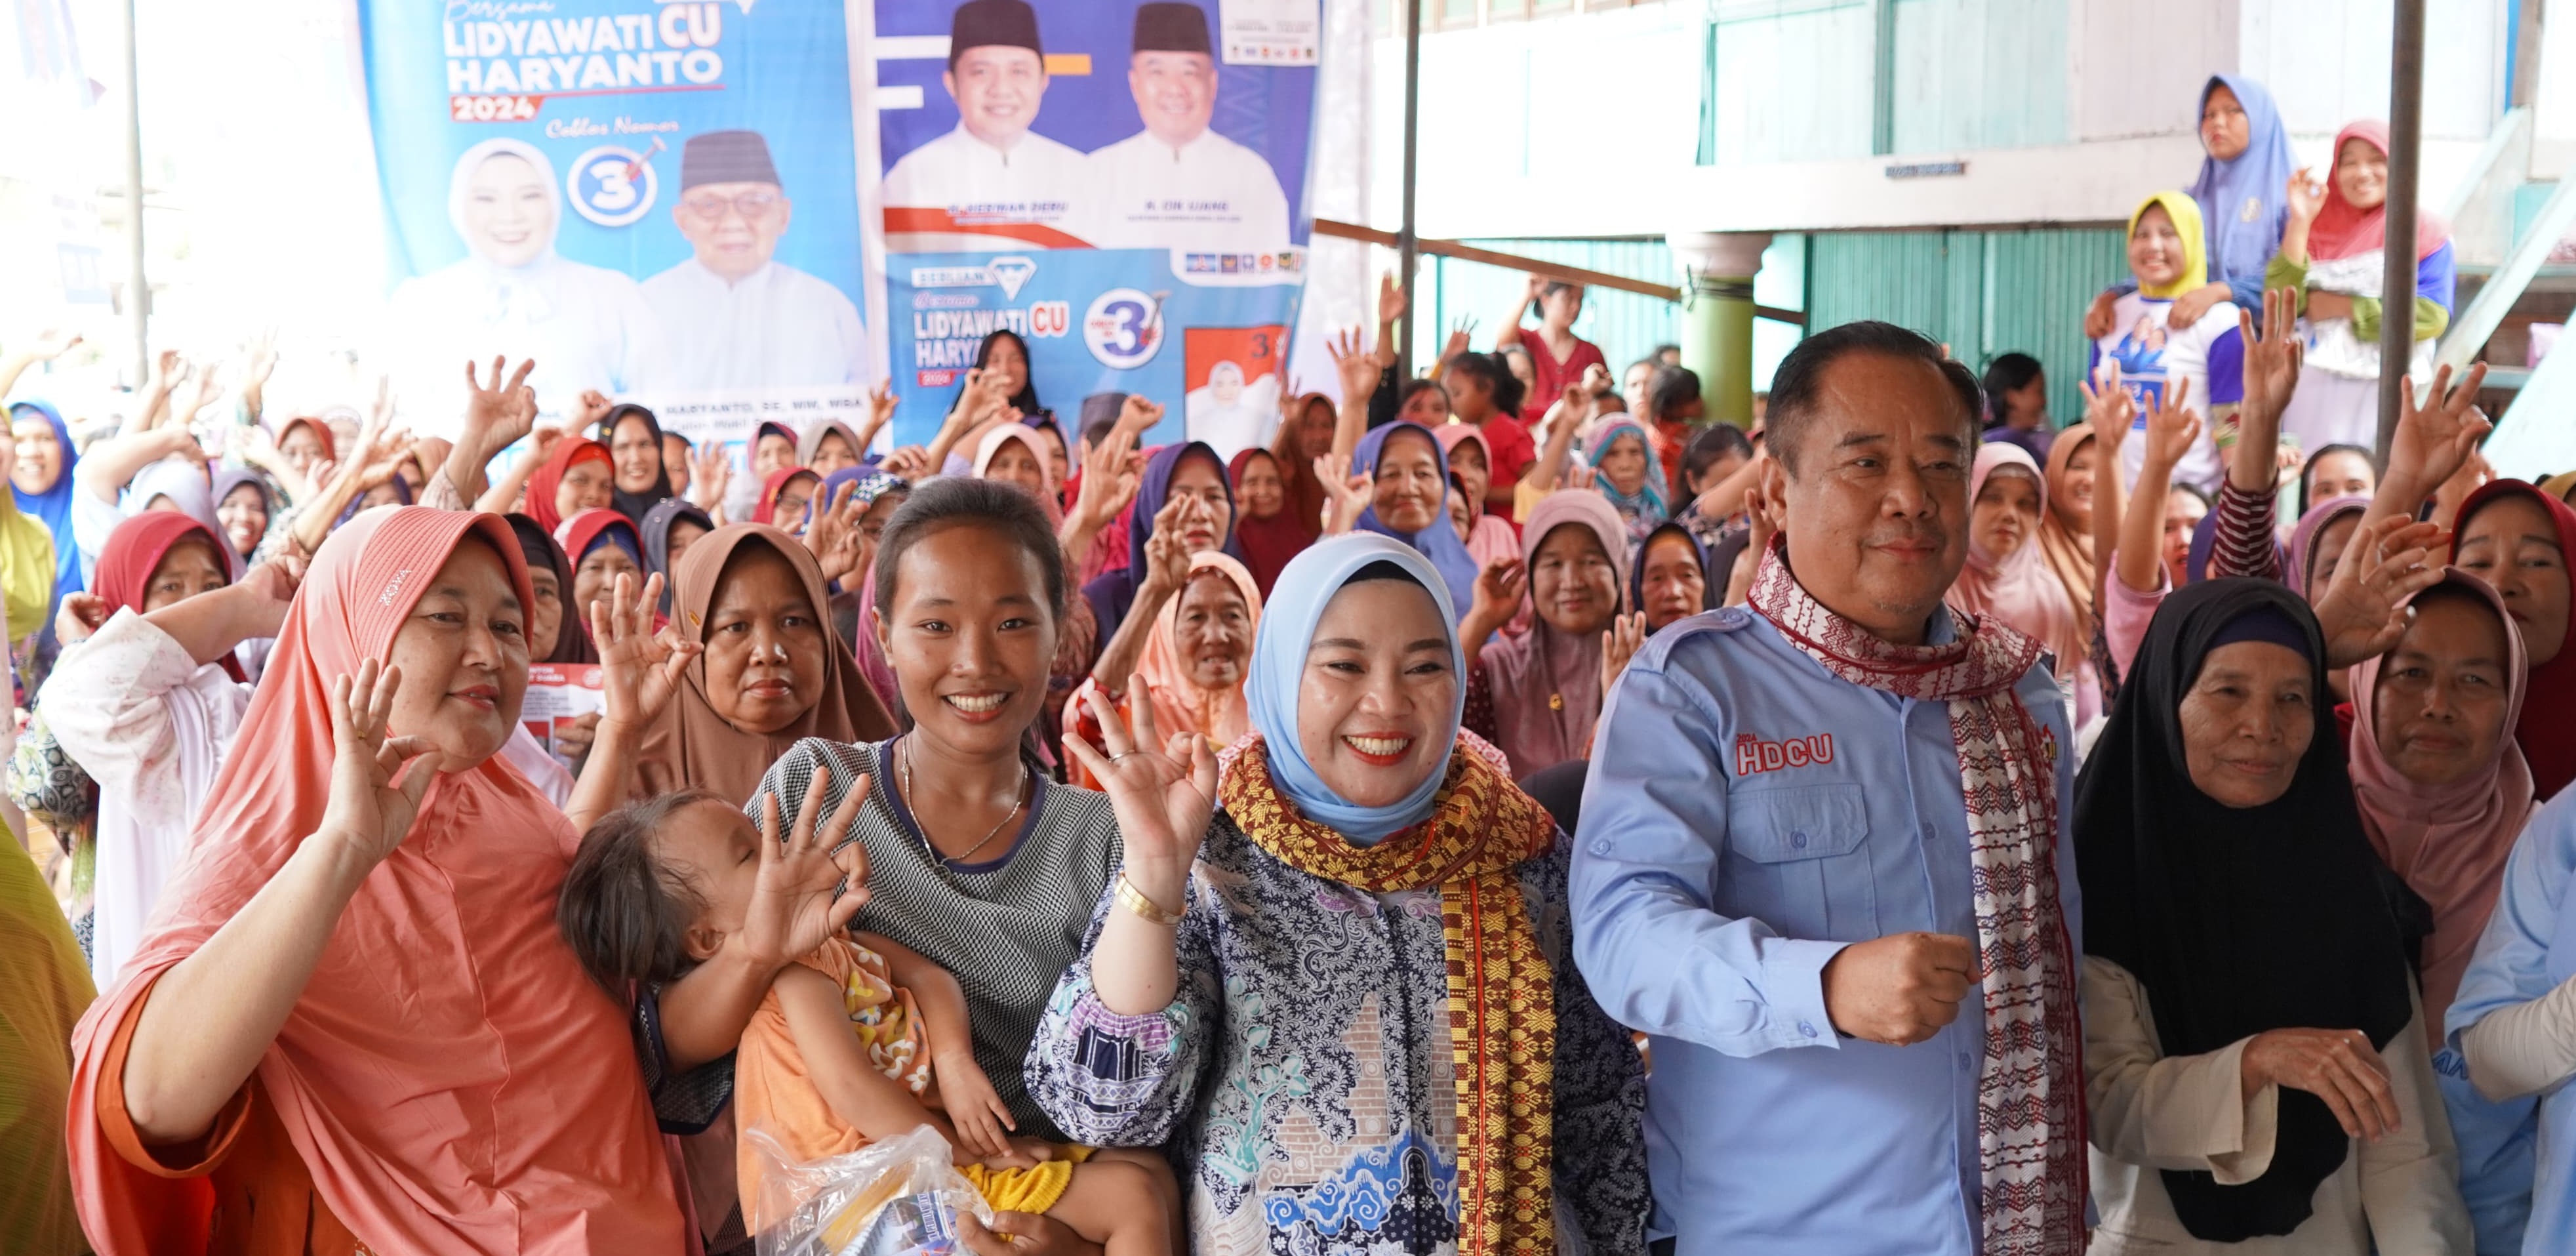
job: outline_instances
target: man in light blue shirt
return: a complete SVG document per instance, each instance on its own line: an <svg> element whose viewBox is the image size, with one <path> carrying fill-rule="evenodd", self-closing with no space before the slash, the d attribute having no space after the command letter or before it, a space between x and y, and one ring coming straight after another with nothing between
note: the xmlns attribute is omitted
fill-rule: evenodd
<svg viewBox="0 0 2576 1256"><path fill-rule="evenodd" d="M2074 1005L2077 923L2071 842L2057 818L2072 811L2071 743L2063 699L2035 642L1993 624L1954 619L1941 602L1964 561L1977 408L1974 380L1922 336L1883 324L1853 324L1806 340L1775 376L1762 495L1786 539L1756 579L1752 608L1726 607L1663 629L1626 668L1598 724L1570 881L1577 961L1604 1009L1654 1038L1647 1131L1656 1207L1651 1233L1675 1237L1679 1256L2075 1255L2085 1242L2079 1036ZM1978 812L1968 804L1962 760L1979 772Z"/></svg>

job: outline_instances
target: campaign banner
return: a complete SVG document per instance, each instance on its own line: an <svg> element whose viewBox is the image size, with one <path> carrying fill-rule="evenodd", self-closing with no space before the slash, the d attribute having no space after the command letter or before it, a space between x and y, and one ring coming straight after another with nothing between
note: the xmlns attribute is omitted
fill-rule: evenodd
<svg viewBox="0 0 2576 1256"><path fill-rule="evenodd" d="M758 422L865 414L867 388L883 377L882 336L868 316L857 136L864 112L850 74L857 23L839 0L359 0L365 70L394 280L383 342L403 416L417 433L452 432L463 403L465 362L532 357L541 413L563 417L587 389L654 407L664 426L700 440L744 443Z"/></svg>
<svg viewBox="0 0 2576 1256"><path fill-rule="evenodd" d="M991 335L1008 330L1024 342L1039 403L1074 438L1086 397L1135 392L1164 405L1167 417L1148 440L1205 439L1227 454L1273 434L1311 223L1306 204L1320 26L1318 0L1069 0L1036 8L1020 0L874 0L872 40L890 374L897 394L896 441L923 444L936 430Z"/></svg>

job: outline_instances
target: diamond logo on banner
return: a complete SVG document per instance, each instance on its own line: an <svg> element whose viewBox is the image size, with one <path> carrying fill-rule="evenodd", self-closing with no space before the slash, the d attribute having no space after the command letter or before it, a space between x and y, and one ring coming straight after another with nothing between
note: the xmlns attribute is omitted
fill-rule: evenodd
<svg viewBox="0 0 2576 1256"><path fill-rule="evenodd" d="M1030 257L1017 255L994 257L987 266L994 283L1002 289L1006 300L1015 300L1019 292L1036 271L1036 265Z"/></svg>

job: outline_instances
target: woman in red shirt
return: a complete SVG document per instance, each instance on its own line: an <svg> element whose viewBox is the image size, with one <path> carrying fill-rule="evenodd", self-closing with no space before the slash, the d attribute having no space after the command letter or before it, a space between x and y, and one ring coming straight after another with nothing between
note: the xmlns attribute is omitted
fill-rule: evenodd
<svg viewBox="0 0 2576 1256"><path fill-rule="evenodd" d="M1521 406L1520 419L1528 424L1537 422L1568 386L1581 380L1588 366L1607 364L1600 347L1575 336L1570 329L1582 311L1584 287L1529 275L1521 306L1502 322L1496 340L1497 350L1516 345L1527 351L1536 377ZM1520 327L1523 309L1536 313L1541 325L1533 331Z"/></svg>

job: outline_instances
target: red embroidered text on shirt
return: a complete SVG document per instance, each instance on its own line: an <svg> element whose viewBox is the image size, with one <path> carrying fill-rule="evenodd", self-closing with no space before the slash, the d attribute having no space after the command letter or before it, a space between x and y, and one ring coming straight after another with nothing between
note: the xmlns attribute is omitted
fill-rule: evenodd
<svg viewBox="0 0 2576 1256"><path fill-rule="evenodd" d="M1833 761L1833 739L1831 733L1820 733L1779 741L1763 741L1750 734L1740 734L1735 743L1736 775L1746 776L1787 768L1829 764Z"/></svg>

